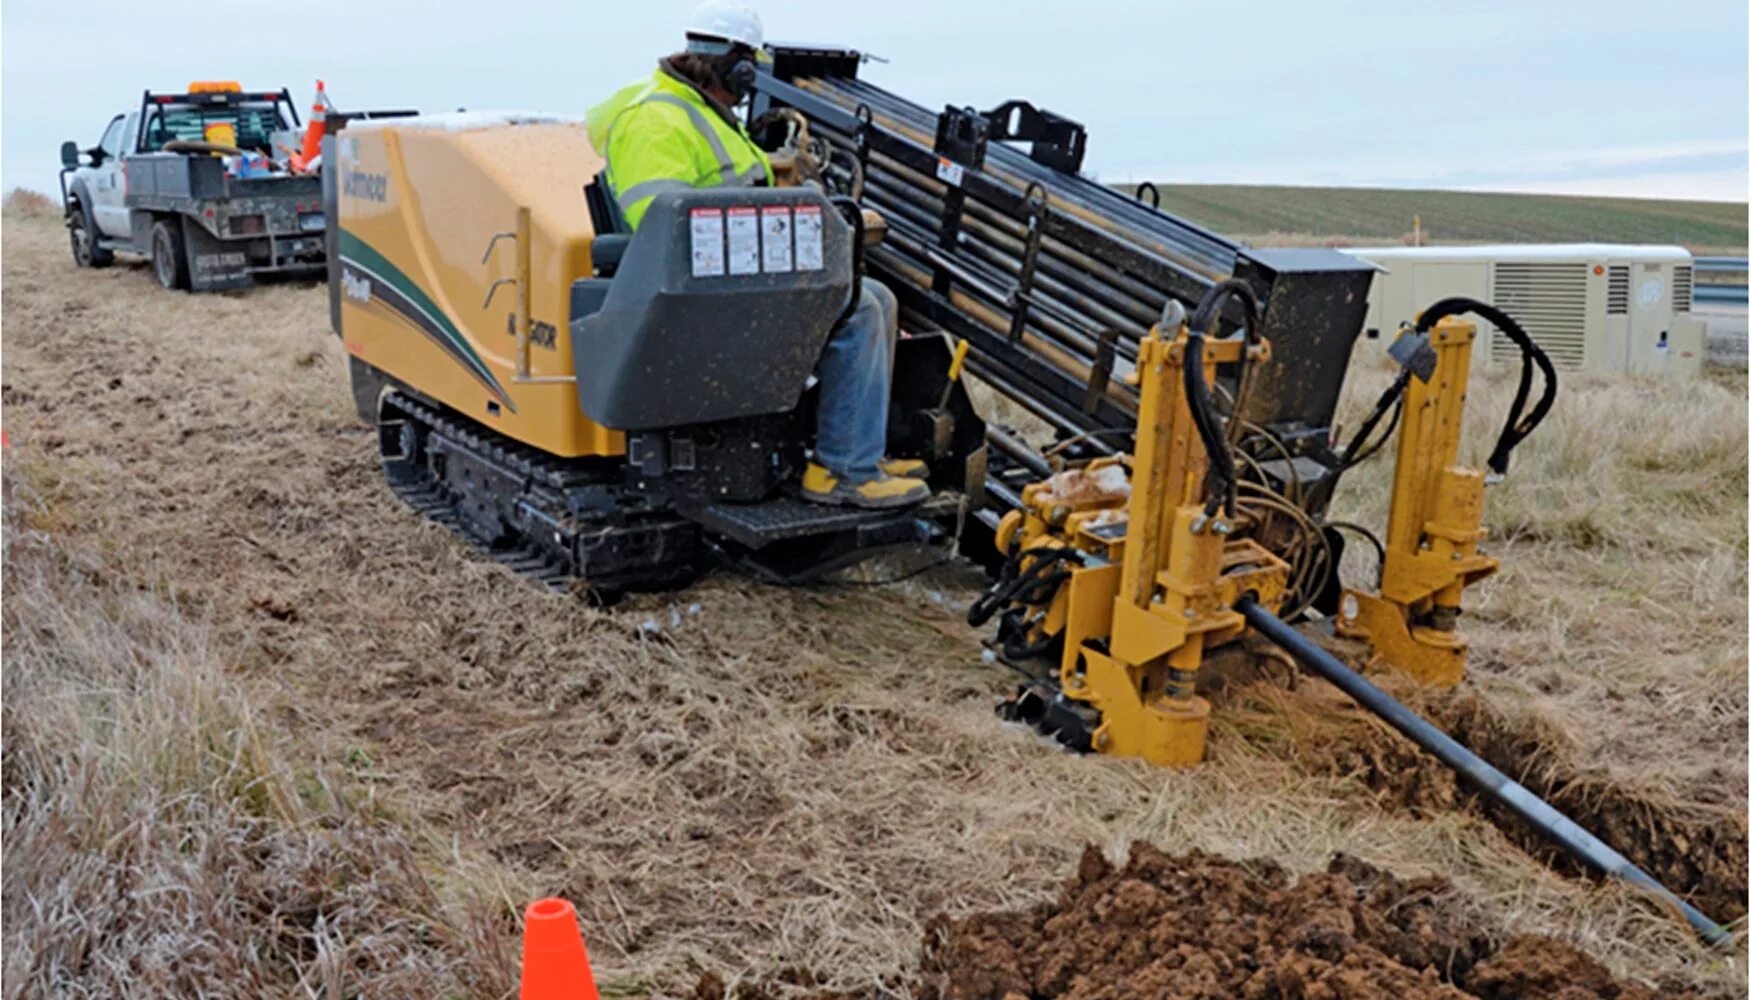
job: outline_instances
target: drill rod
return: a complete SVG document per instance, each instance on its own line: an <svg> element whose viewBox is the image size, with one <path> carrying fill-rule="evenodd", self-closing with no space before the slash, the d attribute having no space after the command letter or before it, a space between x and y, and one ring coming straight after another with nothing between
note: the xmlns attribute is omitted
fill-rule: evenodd
<svg viewBox="0 0 1750 1000"><path fill-rule="evenodd" d="M1598 871L1645 890L1678 909L1693 929L1708 943L1718 945L1731 941L1731 935L1707 916L1676 895L1621 854L1436 727L1407 708L1246 595L1233 605L1252 627L1295 657L1302 665L1330 681L1350 697L1457 772L1485 796L1505 808L1546 838Z"/></svg>

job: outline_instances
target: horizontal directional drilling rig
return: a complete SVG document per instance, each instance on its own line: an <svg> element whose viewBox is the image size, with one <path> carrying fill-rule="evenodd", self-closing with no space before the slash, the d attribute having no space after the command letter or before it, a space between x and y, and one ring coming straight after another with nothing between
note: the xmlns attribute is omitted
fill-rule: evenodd
<svg viewBox="0 0 1750 1000"><path fill-rule="evenodd" d="M608 599L625 590L675 587L720 566L783 582L804 582L879 552L957 546L994 577L969 618L995 624L991 653L1030 678L1001 709L1078 748L1187 767L1205 757L1212 675L1255 654L1292 659L1334 683L1587 862L1678 902L1627 861L1373 687L1321 646L1334 631L1371 649L1369 667L1398 669L1430 685L1463 678L1462 594L1497 565L1483 550L1483 492L1554 402L1550 361L1509 315L1469 299L1437 302L1404 328L1391 349L1400 371L1356 433L1339 442L1332 423L1366 309L1372 266L1332 250L1251 250L1079 175L1088 137L1079 123L1022 102L931 112L857 78L862 58L853 50L781 45L758 72L746 130L772 161L775 186L658 181L630 226L586 127L551 115L330 116L323 152L332 324L348 350L357 412L375 425L383 469L395 492L493 557L544 582ZM889 373L885 452L929 480L930 499L885 507L827 507L797 481L814 455L822 359L845 319L890 290L899 300L901 334L882 322ZM1520 386L1485 471L1463 465L1460 433L1476 324L1482 319L1520 348ZM1382 449L1394 430L1400 435L1385 537L1326 516L1343 474ZM1341 579L1345 539L1363 537L1378 554L1378 579ZM986 421L973 391L1025 417L1031 428ZM1711 938L1721 930L1689 908L1689 921Z"/></svg>

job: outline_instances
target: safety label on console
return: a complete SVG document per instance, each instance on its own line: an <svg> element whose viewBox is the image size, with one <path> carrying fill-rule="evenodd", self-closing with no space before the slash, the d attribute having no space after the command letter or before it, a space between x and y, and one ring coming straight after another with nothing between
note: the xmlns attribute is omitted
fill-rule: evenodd
<svg viewBox="0 0 1750 1000"><path fill-rule="evenodd" d="M823 269L823 221L822 208L817 205L803 205L796 208L794 217L795 267L797 271L817 271Z"/></svg>
<svg viewBox="0 0 1750 1000"><path fill-rule="evenodd" d="M792 260L791 211L788 206L768 206L761 209L761 229L763 256L763 269L768 273L790 272L793 268Z"/></svg>
<svg viewBox="0 0 1750 1000"><path fill-rule="evenodd" d="M722 276L725 271L724 248L724 222L721 210L714 208L693 208L690 213L691 272L693 277Z"/></svg>
<svg viewBox="0 0 1750 1000"><path fill-rule="evenodd" d="M729 207L727 216L728 252L728 270L731 275L757 274L760 270L759 222L757 209L751 206Z"/></svg>

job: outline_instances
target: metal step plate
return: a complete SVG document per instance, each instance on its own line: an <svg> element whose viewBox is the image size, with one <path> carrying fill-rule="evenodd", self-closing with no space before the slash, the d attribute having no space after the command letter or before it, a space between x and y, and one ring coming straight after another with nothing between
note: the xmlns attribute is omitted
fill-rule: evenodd
<svg viewBox="0 0 1750 1000"><path fill-rule="evenodd" d="M869 533L888 526L905 527L921 520L928 521L954 516L963 503L960 493L937 493L918 505L892 510L865 510L860 508L827 506L786 495L756 503L736 503L680 504L681 513L710 532L722 535L750 548L756 549L775 542L855 531Z"/></svg>

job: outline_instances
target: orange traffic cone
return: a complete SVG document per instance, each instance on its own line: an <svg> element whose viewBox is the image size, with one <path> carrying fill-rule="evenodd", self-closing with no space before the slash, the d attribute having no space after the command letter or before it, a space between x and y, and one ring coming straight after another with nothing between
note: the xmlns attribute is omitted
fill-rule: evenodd
<svg viewBox="0 0 1750 1000"><path fill-rule="evenodd" d="M560 898L551 897L536 901L526 908L520 1000L600 1000L572 903Z"/></svg>
<svg viewBox="0 0 1750 1000"><path fill-rule="evenodd" d="M327 110L331 107L326 94L324 81L318 78L315 97L313 101L310 116L303 139L301 150L292 159L293 170L298 173L304 173L310 169L310 165L320 153L322 139L326 130L325 119Z"/></svg>

